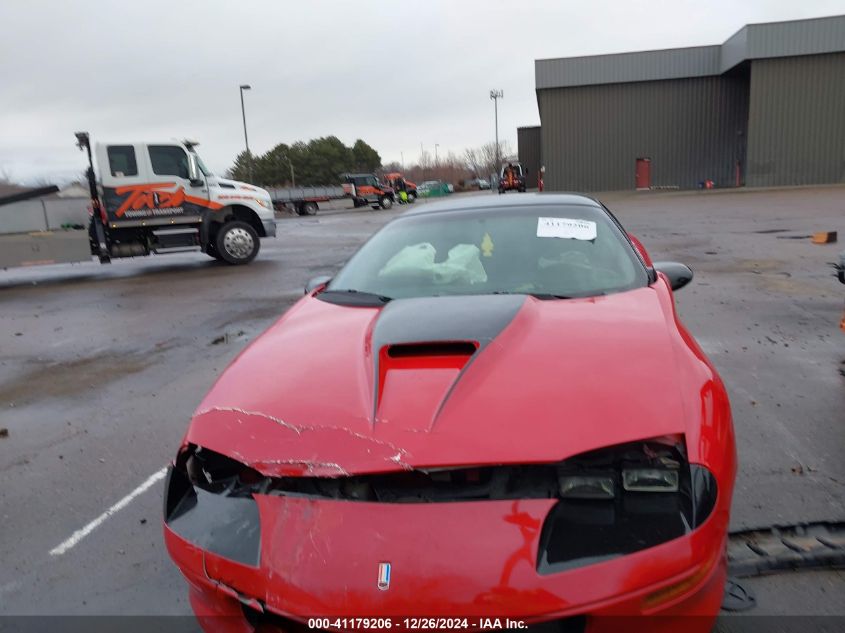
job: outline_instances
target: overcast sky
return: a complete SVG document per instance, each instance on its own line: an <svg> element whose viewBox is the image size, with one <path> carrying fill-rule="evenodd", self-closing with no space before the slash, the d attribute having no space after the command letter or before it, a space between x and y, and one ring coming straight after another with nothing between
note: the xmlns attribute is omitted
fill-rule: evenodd
<svg viewBox="0 0 845 633"><path fill-rule="evenodd" d="M200 152L213 171L223 172L244 145L238 85L248 83L254 88L245 94L248 130L252 151L260 154L276 144L334 134L348 144L360 137L375 147L384 160L417 161L421 145L432 154L437 143L441 156L494 139L492 88L505 90L499 108L499 136L516 147L516 127L539 123L534 86L534 59L721 43L746 23L785 20L845 13L845 0L671 0L667 1L549 0L474 1L462 0L389 1L289 0L102 0L0 0L0 174L25 182L74 178L85 166L83 156L75 149L73 131L88 130L95 140L154 140L191 137L201 141Z"/></svg>

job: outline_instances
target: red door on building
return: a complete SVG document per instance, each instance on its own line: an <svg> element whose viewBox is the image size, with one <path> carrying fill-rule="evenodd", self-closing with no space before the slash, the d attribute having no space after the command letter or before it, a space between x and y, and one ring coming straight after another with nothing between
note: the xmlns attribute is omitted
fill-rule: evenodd
<svg viewBox="0 0 845 633"><path fill-rule="evenodd" d="M651 162L649 158L636 158L636 171L635 173L636 189L649 189L651 185Z"/></svg>

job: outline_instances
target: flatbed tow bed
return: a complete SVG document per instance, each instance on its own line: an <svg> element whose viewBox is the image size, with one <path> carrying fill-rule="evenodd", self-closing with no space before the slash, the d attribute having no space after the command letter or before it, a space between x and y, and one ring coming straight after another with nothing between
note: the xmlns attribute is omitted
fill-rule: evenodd
<svg viewBox="0 0 845 633"><path fill-rule="evenodd" d="M395 200L395 193L392 187L382 184L374 174L352 174L348 173L340 175L344 184L309 187L267 187L268 191L274 207L278 210L282 207L290 209L300 215L314 215L319 208L318 203L347 198L352 198L354 208L370 205L375 209L379 208L386 209L390 208Z"/></svg>

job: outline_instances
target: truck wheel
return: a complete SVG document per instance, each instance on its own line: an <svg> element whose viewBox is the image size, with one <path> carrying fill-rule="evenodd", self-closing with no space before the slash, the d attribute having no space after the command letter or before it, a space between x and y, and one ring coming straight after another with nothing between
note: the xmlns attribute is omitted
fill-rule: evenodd
<svg viewBox="0 0 845 633"><path fill-rule="evenodd" d="M415 192L409 192L408 195L408 201L409 203L413 203L416 201L417 197L417 193Z"/></svg>
<svg viewBox="0 0 845 633"><path fill-rule="evenodd" d="M312 201L308 201L310 202L305 202L299 206L297 210L298 214L303 216L308 215L313 215L317 213L318 207L317 203Z"/></svg>
<svg viewBox="0 0 845 633"><path fill-rule="evenodd" d="M393 200L388 196L382 196L379 200L379 205L381 208L386 210L391 208L393 204Z"/></svg>
<svg viewBox="0 0 845 633"><path fill-rule="evenodd" d="M224 262L234 265L245 264L253 260L259 251L260 241L257 233L253 227L245 222L239 221L231 221L222 226L217 233L215 240L215 248Z"/></svg>

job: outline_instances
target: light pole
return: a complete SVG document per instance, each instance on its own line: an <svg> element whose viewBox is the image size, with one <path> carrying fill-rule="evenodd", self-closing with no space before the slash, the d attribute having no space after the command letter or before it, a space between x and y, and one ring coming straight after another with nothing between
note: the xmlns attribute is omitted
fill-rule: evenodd
<svg viewBox="0 0 845 633"><path fill-rule="evenodd" d="M494 101L495 132L495 144L496 164L495 168L497 172L500 166L499 144L498 131L498 112L497 107L499 98L503 98L503 90L491 90L489 95L490 99Z"/></svg>
<svg viewBox="0 0 845 633"><path fill-rule="evenodd" d="M295 178L294 167L291 160L289 156L285 156L285 160L288 162L290 170L291 183L291 187L295 187L296 186L295 182Z"/></svg>
<svg viewBox="0 0 845 633"><path fill-rule="evenodd" d="M243 94L245 90L251 90L251 86L247 84L240 85L240 97L242 109L242 114L246 149L248 164L249 181L252 183L253 177L253 172L252 157L249 148L246 122L245 115L244 97Z"/></svg>

